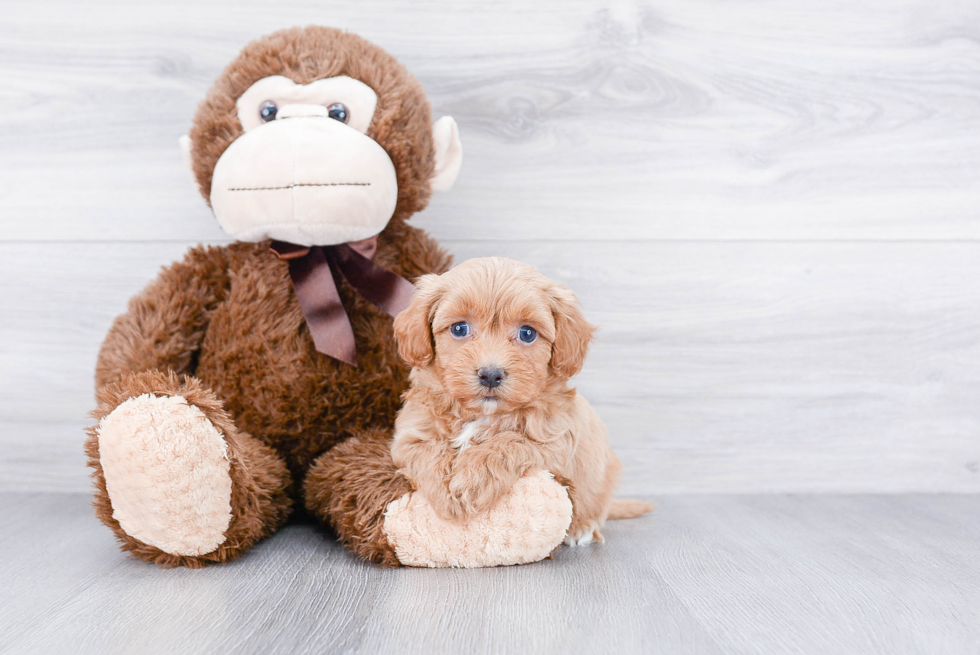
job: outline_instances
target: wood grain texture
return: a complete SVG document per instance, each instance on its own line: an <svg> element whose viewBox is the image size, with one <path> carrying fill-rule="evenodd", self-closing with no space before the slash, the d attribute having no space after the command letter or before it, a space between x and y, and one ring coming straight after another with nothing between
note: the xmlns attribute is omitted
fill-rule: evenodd
<svg viewBox="0 0 980 655"><path fill-rule="evenodd" d="M752 243L732 249L728 243L528 243L476 241L447 243L459 259L495 253L526 261L577 291L590 319L602 329L577 385L608 424L611 441L625 463L623 493L803 491L979 491L980 376L974 362L980 362L980 288L961 281L980 279L980 246L975 244L859 243L844 244ZM0 278L14 282L0 289L0 306L24 307L7 318L8 341L0 348L0 369L20 373L6 376L0 389L0 484L9 489L83 490L88 484L81 462L81 428L92 405L92 378L97 348L113 317L125 309L126 301L165 263L183 254L179 244L49 244L50 258L42 274L32 266L33 250L0 245Z"/></svg>
<svg viewBox="0 0 980 655"><path fill-rule="evenodd" d="M575 289L602 332L579 384L603 416L625 464L625 493L811 491L980 491L980 243L980 5L949 0L802 1L695 0L673 3L566 0L485 4L396 0L349 3L228 1L122 3L101 1L6 3L0 26L0 147L0 477L0 489L82 491L88 484L81 454L82 428L91 405L95 353L112 319L157 270L197 242L225 239L183 168L176 143L213 78L248 39L286 25L323 23L355 30L394 53L421 79L437 115L452 114L459 122L467 156L458 185L415 219L461 258L498 254L528 261Z"/></svg>
<svg viewBox="0 0 980 655"><path fill-rule="evenodd" d="M608 525L606 544L559 551L555 559L527 566L477 570L384 570L359 562L312 526L293 525L234 563L198 570L164 570L125 557L115 549L110 532L92 517L81 494L2 494L0 516L6 528L0 538L0 651L14 653L301 653L648 653L747 654L974 655L980 636L980 502L970 496L669 496L658 499L654 515Z"/></svg>
<svg viewBox="0 0 980 655"><path fill-rule="evenodd" d="M398 56L423 82L437 114L451 114L459 121L467 158L457 189L436 201L424 220L440 239L549 239L559 230L565 239L980 239L980 5L970 2L910 0L808 2L695 0L673 3L554 0L487 4L393 0L350 3L248 2L34 2L6 5L0 32L0 100L10 108L0 119L4 157L0 164L5 211L19 220L5 227L6 237L24 240L211 239L221 236L182 169L177 144L211 81L248 40L281 26L321 22L357 31Z"/></svg>

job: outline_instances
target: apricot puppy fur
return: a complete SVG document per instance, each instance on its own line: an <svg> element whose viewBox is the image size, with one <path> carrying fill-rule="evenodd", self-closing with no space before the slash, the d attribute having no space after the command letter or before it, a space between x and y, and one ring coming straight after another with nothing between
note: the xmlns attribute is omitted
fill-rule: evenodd
<svg viewBox="0 0 980 655"><path fill-rule="evenodd" d="M409 308L396 318L394 328L400 356L413 367L403 407L396 420L392 450L393 461L443 518L459 522L488 509L524 475L544 468L569 489L574 513L565 543L584 544L602 540L600 530L606 519L635 517L651 509L645 502L612 499L621 464L607 443L605 428L586 400L566 384L582 367L595 328L587 322L573 293L524 264L501 257L468 260L442 275L426 275L418 280L418 291Z"/></svg>

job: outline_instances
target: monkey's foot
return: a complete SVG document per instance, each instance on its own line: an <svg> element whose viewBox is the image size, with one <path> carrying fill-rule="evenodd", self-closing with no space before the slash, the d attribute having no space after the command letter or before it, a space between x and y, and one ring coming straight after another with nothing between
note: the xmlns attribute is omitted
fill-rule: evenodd
<svg viewBox="0 0 980 655"><path fill-rule="evenodd" d="M232 516L232 482L227 444L222 434L200 409L181 396L158 396L147 393L123 402L102 419L96 431L99 457L112 510L112 516L127 535L171 555L200 556L214 551L224 542Z"/></svg>
<svg viewBox="0 0 980 655"><path fill-rule="evenodd" d="M522 478L487 512L460 525L440 518L421 494L413 491L388 504L384 519L384 532L402 565L425 567L454 567L471 568L529 563L544 559L561 544L572 519L572 506L566 489L546 471L539 471Z"/></svg>

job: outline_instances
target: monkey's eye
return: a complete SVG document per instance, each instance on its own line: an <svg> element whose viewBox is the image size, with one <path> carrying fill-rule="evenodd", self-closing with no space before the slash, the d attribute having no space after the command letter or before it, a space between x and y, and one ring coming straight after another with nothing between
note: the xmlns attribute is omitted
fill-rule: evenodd
<svg viewBox="0 0 980 655"><path fill-rule="evenodd" d="M262 122L269 122L275 119L278 111L278 106L273 100L268 100L261 103L259 112Z"/></svg>
<svg viewBox="0 0 980 655"><path fill-rule="evenodd" d="M525 325L520 327L518 333L519 339L523 342L528 344L533 343L536 339L537 335L537 331L533 328Z"/></svg>
<svg viewBox="0 0 980 655"><path fill-rule="evenodd" d="M469 327L468 323L464 322L457 322L451 326L450 331L453 336L457 338L463 338L469 335Z"/></svg>
<svg viewBox="0 0 980 655"><path fill-rule="evenodd" d="M341 103L334 103L328 107L328 115L329 117L344 123L348 123L349 119L349 113L347 107Z"/></svg>

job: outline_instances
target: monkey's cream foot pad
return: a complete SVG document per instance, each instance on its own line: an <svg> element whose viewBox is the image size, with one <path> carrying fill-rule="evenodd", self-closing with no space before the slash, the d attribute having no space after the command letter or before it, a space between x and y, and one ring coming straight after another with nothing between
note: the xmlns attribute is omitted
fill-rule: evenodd
<svg viewBox="0 0 980 655"><path fill-rule="evenodd" d="M571 521L572 507L566 489L546 471L539 471L519 480L511 491L502 497L492 509L464 524L458 524L440 518L420 493L410 493L389 504L386 510L384 522L385 532L401 563L407 566L472 568L530 563L544 559L561 544Z"/></svg>
<svg viewBox="0 0 980 655"><path fill-rule="evenodd" d="M212 551L222 544L231 518L231 482L227 446L222 435L199 409L180 396L163 397L147 394L125 401L102 420L98 429L100 459L114 517L127 534L147 544L174 555L202 555Z"/></svg>

